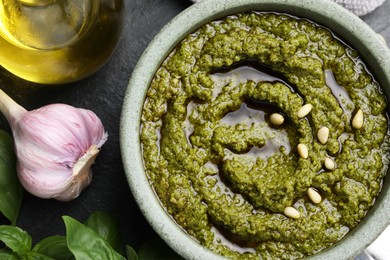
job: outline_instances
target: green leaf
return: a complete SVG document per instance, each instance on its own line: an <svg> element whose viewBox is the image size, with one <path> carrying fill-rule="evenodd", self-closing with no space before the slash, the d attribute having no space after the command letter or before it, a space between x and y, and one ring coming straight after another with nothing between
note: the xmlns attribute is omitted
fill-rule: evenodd
<svg viewBox="0 0 390 260"><path fill-rule="evenodd" d="M14 146L12 136L8 133L3 130L0 129L0 154L2 155L1 158L5 163L14 164L16 163L16 159L14 151ZM8 152L11 151L11 153Z"/></svg>
<svg viewBox="0 0 390 260"><path fill-rule="evenodd" d="M90 217L86 220L85 225L93 230L100 236L110 244L112 248L118 252L122 252L122 240L120 234L118 225L115 219L109 214L105 212L100 211L96 211L90 215Z"/></svg>
<svg viewBox="0 0 390 260"><path fill-rule="evenodd" d="M107 259L114 260L119 259L121 260L126 259L113 249L107 241L106 241L90 228L82 224L76 220L68 216L62 216L65 223L67 236L67 241L68 247L77 259L83 260L86 259Z"/></svg>
<svg viewBox="0 0 390 260"><path fill-rule="evenodd" d="M25 231L19 228L19 227L3 225L1 226L0 227L0 241L4 242L4 244L14 252L18 254L19 255L23 255L30 251L31 249L32 243L32 239L30 235Z"/></svg>
<svg viewBox="0 0 390 260"><path fill-rule="evenodd" d="M23 197L23 190L18 179L16 169L16 158L14 153L12 137L9 134L2 130L0 130L0 211L9 221L10 219L12 225L16 225L16 220L18 216Z"/></svg>
<svg viewBox="0 0 390 260"><path fill-rule="evenodd" d="M138 256L137 253L131 246L127 245L126 250L127 260L138 260Z"/></svg>
<svg viewBox="0 0 390 260"><path fill-rule="evenodd" d="M74 257L72 253L69 249L67 245L66 237L64 236L53 236L45 238L35 245L32 251L46 256L57 260L67 260L74 259Z"/></svg>
<svg viewBox="0 0 390 260"><path fill-rule="evenodd" d="M0 251L0 259L15 260L19 260L19 258L16 253L4 251Z"/></svg>
<svg viewBox="0 0 390 260"><path fill-rule="evenodd" d="M167 245L165 243L161 238L157 237L150 240L141 246L141 247L138 253L138 259L141 260L182 260L183 258L181 257L176 253Z"/></svg>
<svg viewBox="0 0 390 260"><path fill-rule="evenodd" d="M56 258L53 258L37 252L29 251L31 252L29 252L25 255L24 256L22 259L31 260L56 260Z"/></svg>

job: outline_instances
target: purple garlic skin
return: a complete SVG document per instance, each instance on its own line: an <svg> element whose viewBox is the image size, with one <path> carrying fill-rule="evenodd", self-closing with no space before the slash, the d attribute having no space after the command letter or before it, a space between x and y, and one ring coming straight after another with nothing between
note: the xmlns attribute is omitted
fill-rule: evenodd
<svg viewBox="0 0 390 260"><path fill-rule="evenodd" d="M101 147L107 141L107 135L101 121L92 111L73 107L65 104L52 104L29 112L20 107L15 111L11 111L8 120L12 129L18 161L17 169L20 182L27 191L40 198L52 198L63 201L68 201L78 197L81 191L91 182L92 174L90 167L93 163Z"/></svg>

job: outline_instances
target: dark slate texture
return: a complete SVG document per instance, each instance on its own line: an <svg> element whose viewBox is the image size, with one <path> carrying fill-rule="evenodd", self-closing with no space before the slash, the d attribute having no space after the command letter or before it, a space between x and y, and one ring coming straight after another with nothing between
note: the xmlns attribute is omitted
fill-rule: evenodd
<svg viewBox="0 0 390 260"><path fill-rule="evenodd" d="M21 80L0 67L0 87L20 104L29 110L53 103L64 103L92 110L100 117L109 135L109 139L103 148L94 167L94 178L91 185L76 200L67 203L40 199L26 193L21 210L17 225L26 230L31 234L35 243L47 236L65 234L65 228L61 217L66 214L83 222L93 211L101 210L110 212L118 219L125 243L131 245L137 249L147 240L156 235L142 215L133 199L127 184L122 166L119 143L119 125L122 102L129 78L137 61L148 44L163 26L172 18L191 4L185 0L125 0L126 14L123 36L118 48L109 62L95 74L85 79L75 83L59 86L42 86ZM387 0L383 6L362 18L375 30L381 33L390 45L390 0ZM9 131L9 127L4 117L0 115L0 128ZM7 224L4 218L0 218L0 224Z"/></svg>

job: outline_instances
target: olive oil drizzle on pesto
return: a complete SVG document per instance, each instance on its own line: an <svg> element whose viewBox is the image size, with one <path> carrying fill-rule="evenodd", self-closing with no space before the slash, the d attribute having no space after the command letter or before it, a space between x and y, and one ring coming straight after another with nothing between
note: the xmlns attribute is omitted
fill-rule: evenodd
<svg viewBox="0 0 390 260"><path fill-rule="evenodd" d="M357 53L337 39L328 30L309 21L281 14L252 12L240 14L207 24L185 38L163 63L153 79L145 101L142 117L141 139L145 166L149 179L166 210L187 233L197 239L201 244L222 255L242 259L275 258L294 259L314 254L336 243L367 214L380 190L388 165L389 138L387 126L386 101L377 83L367 71ZM278 127L269 120L272 113L280 113L285 121ZM359 128L352 127L352 120L360 109L365 117L357 118ZM307 149L307 158L300 157L297 148L302 143ZM323 144L318 141L318 132L326 131L325 137L319 137ZM301 117L298 112L306 104ZM254 61L262 66L253 66ZM266 67L266 72L257 70Z"/></svg>

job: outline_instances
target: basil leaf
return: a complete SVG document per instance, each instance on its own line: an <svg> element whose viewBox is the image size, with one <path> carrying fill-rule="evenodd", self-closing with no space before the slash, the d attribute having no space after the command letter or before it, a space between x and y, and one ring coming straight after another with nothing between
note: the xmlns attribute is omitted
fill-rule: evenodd
<svg viewBox="0 0 390 260"><path fill-rule="evenodd" d="M0 251L0 259L15 260L19 260L19 258L16 253L5 251Z"/></svg>
<svg viewBox="0 0 390 260"><path fill-rule="evenodd" d="M127 260L138 260L138 256L136 252L133 248L128 245L127 244L126 250Z"/></svg>
<svg viewBox="0 0 390 260"><path fill-rule="evenodd" d="M95 211L97 212L92 213L89 217L84 224L93 230L100 236L110 244L112 248L118 252L122 252L122 242L120 234L118 225L115 219L109 214L105 212L99 211Z"/></svg>
<svg viewBox="0 0 390 260"><path fill-rule="evenodd" d="M182 260L183 258L181 257L170 248L161 238L157 237L150 240L141 246L140 251L139 249L138 256L139 260Z"/></svg>
<svg viewBox="0 0 390 260"><path fill-rule="evenodd" d="M0 211L9 221L10 219L12 225L16 225L16 220L18 216L23 197L23 190L18 179L16 169L16 158L14 152L13 145L13 141L11 135L0 129Z"/></svg>
<svg viewBox="0 0 390 260"><path fill-rule="evenodd" d="M14 146L12 136L8 133L3 130L0 129L0 150L1 158L5 163L14 164L16 163L16 159L14 151ZM11 151L11 153L8 152Z"/></svg>
<svg viewBox="0 0 390 260"><path fill-rule="evenodd" d="M118 253L112 248L108 242L107 242L94 231L90 228L82 224L76 220L68 216L62 216L65 223L67 236L67 241L68 247L77 259L100 259L121 260L126 259Z"/></svg>
<svg viewBox="0 0 390 260"><path fill-rule="evenodd" d="M74 259L74 257L72 253L69 249L67 245L66 237L64 236L52 236L43 239L33 247L32 251L49 257L58 260L67 260Z"/></svg>
<svg viewBox="0 0 390 260"><path fill-rule="evenodd" d="M23 255L30 251L31 249L32 243L32 239L31 237L27 232L23 230L18 227L12 226L11 226L4 225L0 226L0 241L2 241L6 246L19 255Z"/></svg>
<svg viewBox="0 0 390 260"><path fill-rule="evenodd" d="M56 260L56 258L54 258L47 256L46 255L31 251L27 253L22 259L31 260Z"/></svg>

